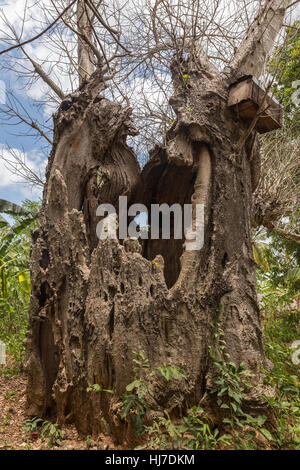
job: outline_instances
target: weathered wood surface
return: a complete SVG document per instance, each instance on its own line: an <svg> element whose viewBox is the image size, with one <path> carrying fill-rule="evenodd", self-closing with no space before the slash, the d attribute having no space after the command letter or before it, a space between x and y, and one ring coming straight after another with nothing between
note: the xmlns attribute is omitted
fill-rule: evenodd
<svg viewBox="0 0 300 470"><path fill-rule="evenodd" d="M241 118L250 123L252 119L254 119L258 112L258 118L255 125L255 130L262 134L282 127L282 123L283 115L282 108L275 98L266 93L252 76L247 76L230 85L229 89L228 104L236 113Z"/></svg>

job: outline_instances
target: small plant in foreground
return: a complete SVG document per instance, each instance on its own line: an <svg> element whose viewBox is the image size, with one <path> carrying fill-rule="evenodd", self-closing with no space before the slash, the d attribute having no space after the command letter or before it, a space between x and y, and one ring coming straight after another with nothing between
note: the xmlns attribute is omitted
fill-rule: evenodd
<svg viewBox="0 0 300 470"><path fill-rule="evenodd" d="M107 389L102 389L104 388L100 385L98 384L94 384L90 387L87 387L86 391L89 392L104 392L108 393L113 394L113 390Z"/></svg>
<svg viewBox="0 0 300 470"><path fill-rule="evenodd" d="M15 392L6 392L4 396L4 398L8 400L11 399L15 399L13 398L17 395L16 394Z"/></svg>
<svg viewBox="0 0 300 470"><path fill-rule="evenodd" d="M245 397L247 389L254 388L252 384L248 382L247 377L254 377L251 372L245 369L244 363L237 365L229 360L229 355L226 351L226 342L224 339L224 332L220 326L220 322L217 322L215 333L216 344L215 348L210 347L210 353L216 373L213 378L213 385L211 393L216 395L217 401L217 405L222 409L227 410L227 416L223 418L223 423L228 426L235 441L236 447L244 450L253 448L252 440L254 431L245 431L246 426L256 429L269 440L272 440L272 436L268 430L263 427L267 419L264 415L256 417L251 416L243 411L242 404Z"/></svg>
<svg viewBox="0 0 300 470"><path fill-rule="evenodd" d="M22 429L27 433L32 433L37 432L38 428L41 424L43 421L42 419L37 417L32 417L34 418L28 419L25 422L25 427Z"/></svg>
<svg viewBox="0 0 300 470"><path fill-rule="evenodd" d="M63 431L59 428L57 424L54 424L48 421L44 421L42 425L41 437L43 442L47 437L48 441L47 447L58 446L62 445L61 444L61 440L64 439L64 435Z"/></svg>
<svg viewBox="0 0 300 470"><path fill-rule="evenodd" d="M204 413L203 409L195 406L188 415L181 420L178 424L171 420L169 415L165 410L165 417L160 417L149 426L145 427L145 431L149 438L146 445L139 448L168 449L206 450L207 450L229 445L233 436L225 435L221 436L218 429L213 427L209 419Z"/></svg>
<svg viewBox="0 0 300 470"><path fill-rule="evenodd" d="M123 402L121 413L121 418L124 419L129 418L130 423L139 435L144 431L143 420L146 414L150 409L149 401L153 398L153 393L150 380L153 383L158 383L162 378L167 381L174 380L179 380L187 377L185 373L177 367L169 365L165 363L151 371L150 369L149 362L144 351L137 352L133 351L135 357L133 360L134 366L133 370L135 375L134 379L131 383L127 385L125 394L120 397Z"/></svg>
<svg viewBox="0 0 300 470"><path fill-rule="evenodd" d="M91 435L87 435L86 438L86 443L87 449L91 449L90 448L92 444L92 440Z"/></svg>

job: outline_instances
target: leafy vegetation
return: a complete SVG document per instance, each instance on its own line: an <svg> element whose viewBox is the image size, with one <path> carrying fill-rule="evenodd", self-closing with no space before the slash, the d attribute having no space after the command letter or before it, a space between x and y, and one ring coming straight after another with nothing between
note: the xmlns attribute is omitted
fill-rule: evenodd
<svg viewBox="0 0 300 470"><path fill-rule="evenodd" d="M204 413L203 408L194 406L186 417L185 417L178 423L173 421L166 410L164 417L160 417L150 426L145 426L145 433L148 439L147 444L139 448L168 449L206 450L216 448L219 446L227 447L230 443L231 436L225 434L221 435L216 427L213 430L212 422Z"/></svg>
<svg viewBox="0 0 300 470"><path fill-rule="evenodd" d="M222 424L217 426L200 406L192 408L186 416L180 420L171 417L167 411L150 425L144 425L145 417L151 410L151 399L153 395L152 379L157 373L167 380L178 380L185 377L185 373L165 364L150 372L149 362L143 351L135 353L134 364L135 378L127 387L126 392L123 396L122 418L131 419L131 424L143 438L146 443L138 448L169 449L236 449L247 450L268 448L273 449L300 449L300 384L299 363L292 360L298 353L293 348L294 341L300 341L299 276L299 244L273 235L264 230L260 232L259 241L263 247L258 265L258 288L260 299L262 319L266 342L266 353L273 366L270 371L265 371L265 383L273 388L274 396L264 398L275 415L276 425L270 423L265 415L252 416L243 410L243 401L248 390L256 385L251 382L252 374L241 364L234 364L227 355L223 332L220 326L220 314L217 324L212 326L215 332L215 347L209 349L215 372L212 376L212 384L211 392L216 398L216 404L222 416Z"/></svg>
<svg viewBox="0 0 300 470"><path fill-rule="evenodd" d="M275 81L273 87L273 93L282 103L285 108L287 121L299 122L299 108L297 105L299 98L299 93L297 93L300 83L295 83L300 78L300 20L294 22L291 26L287 28L285 43L276 48L269 66L270 71L275 77ZM293 94L296 99L292 99Z"/></svg>
<svg viewBox="0 0 300 470"><path fill-rule="evenodd" d="M126 393L121 397L123 404L121 415L122 419L130 417L130 423L137 433L143 435L145 444L137 448L202 450L213 449L238 449L242 450L269 449L300 449L300 426L299 365L292 364L290 342L299 336L300 312L293 310L286 298L281 302L277 315L272 313L265 318L266 348L269 359L273 361L274 366L271 371L265 371L265 383L273 387L275 396L263 398L268 402L276 417L277 429L270 431L270 423L265 415L253 416L243 411L243 401L248 390L256 386L250 381L253 374L245 369L243 364L235 365L230 359L226 351L226 343L223 338L224 334L218 322L215 329L216 348L211 348L210 352L215 372L212 377L213 384L210 393L216 397L216 405L223 416L221 425L217 426L200 406L194 406L182 420L172 419L167 411L149 425L144 425L143 420L151 409L151 397L153 397L151 378L156 375L155 371L150 371L148 361L143 351L135 354L135 379L126 387ZM187 376L175 367L165 365L155 368L158 372L168 369L167 380L177 380ZM279 300L274 293L265 300L263 312Z"/></svg>
<svg viewBox="0 0 300 470"><path fill-rule="evenodd" d="M300 449L300 384L299 363L295 363L295 356L297 352L293 348L293 342L300 340L300 320L299 297L300 278L299 271L300 253L298 244L277 237L273 237L266 252L270 265L270 270L266 272L259 272L258 276L259 288L262 296L261 305L261 311L263 318L266 341L266 353L273 365L272 370L266 374L266 382L275 389L275 397L265 398L273 408L278 420L277 434L273 434L272 439L274 448L285 448Z"/></svg>
<svg viewBox="0 0 300 470"><path fill-rule="evenodd" d="M165 363L155 369L150 371L149 362L144 351L138 352L134 351L135 358L133 359L135 376L133 381L127 385L125 395L124 393L121 397L123 404L121 414L121 419L127 419L139 435L143 432L143 420L146 414L151 408L151 399L154 395L153 391L153 387L163 379L167 381L184 379L186 376L184 372L175 366L168 365Z"/></svg>
<svg viewBox="0 0 300 470"><path fill-rule="evenodd" d="M54 423L48 421L44 421L42 425L42 429L41 434L42 441L46 439L48 439L47 447L60 446L61 442L64 438L64 432L59 428L58 424L52 424Z"/></svg>
<svg viewBox="0 0 300 470"><path fill-rule="evenodd" d="M44 421L40 418L34 417L26 420L24 430L28 435L31 440L41 437L41 440L44 441L48 438L47 447L60 446L61 442L64 438L64 432L59 428L58 424L55 424L49 421Z"/></svg>
<svg viewBox="0 0 300 470"><path fill-rule="evenodd" d="M30 288L29 263L30 245L31 238L30 233L38 224L38 218L39 204L25 200L22 207L0 199L0 211L9 215L12 221L11 225L6 218L1 216L0 225L0 340L6 343L8 355L10 359L10 364L5 370L6 374L18 372L22 363L24 355L23 341L25 337L27 325L27 313L29 304Z"/></svg>
<svg viewBox="0 0 300 470"><path fill-rule="evenodd" d="M243 400L251 385L251 375L242 364L234 364L227 355L223 332L219 323L212 325L215 331L215 346L209 350L214 368L211 392L215 397L223 422L216 424L201 406L195 406L181 419L172 417L167 411L153 421L146 419L152 410L157 384L162 385L167 382L186 380L186 373L171 364L163 363L151 369L144 351L134 351L134 376L121 398L121 418L136 431L143 443L139 448L165 449L255 449L260 448L283 449L300 449L300 387L299 364L291 359L298 355L293 348L294 342L300 340L299 288L300 284L299 270L300 256L299 244L261 229L254 235L255 257L258 267L257 275L262 317L266 342L266 353L274 368L265 372L265 382L275 389L274 397L265 397L276 416L276 428L271 426L266 416L251 416L243 410ZM0 224L0 250L1 256L0 273L0 339L7 344L9 364L3 371L10 374L19 370L23 359L23 340L25 336L30 288L29 269L30 231L38 225L38 205L25 201L22 207L2 204L1 209L10 215L11 224L2 217ZM35 417L26 421L24 429L32 440L39 436L48 442L48 447L60 445L63 438L63 431L55 424ZM86 390L91 393L114 393L98 384L93 384ZM11 416L7 415L1 426L9 426ZM13 400L14 391L4 397ZM86 445L90 447L90 437Z"/></svg>
<svg viewBox="0 0 300 470"><path fill-rule="evenodd" d="M42 419L37 417L32 417L34 418L28 419L25 422L25 424L24 431L29 434L37 432L39 427L43 421Z"/></svg>
<svg viewBox="0 0 300 470"><path fill-rule="evenodd" d="M266 222L269 228L274 227L291 235L290 239L299 239L300 227L300 202L299 198L300 170L299 160L300 98L300 22L299 20L287 28L285 39L275 50L268 67L270 75L273 79L272 91L276 98L280 101L283 108L283 127L274 132L267 133L259 137L262 149L261 176L255 198L259 194L261 198L269 201L270 220Z"/></svg>

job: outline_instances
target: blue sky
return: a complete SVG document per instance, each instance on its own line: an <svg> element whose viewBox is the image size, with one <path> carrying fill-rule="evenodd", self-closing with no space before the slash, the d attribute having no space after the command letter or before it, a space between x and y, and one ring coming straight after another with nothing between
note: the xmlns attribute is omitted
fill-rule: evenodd
<svg viewBox="0 0 300 470"><path fill-rule="evenodd" d="M0 108L3 101L7 100L9 91L13 89L21 105L30 109L31 116L39 115L42 121L47 121L51 127L51 113L55 109L47 103L39 109L32 103L42 100L47 92L46 85L39 80L27 85L25 79L19 76L17 71L8 71L1 65L4 56L0 57ZM33 137L12 135L13 132L21 134L27 131L27 126L21 125L16 128L0 120L0 153L8 155L6 145L22 153L27 162L32 169L43 174L49 151L49 146L44 147L46 142L38 141ZM31 189L29 185L19 180L9 172L4 162L0 158L0 198L7 199L18 204L26 198L37 200L41 195L41 189ZM58 57L57 52L41 39L25 47L33 58L46 67L47 61L55 61ZM26 0L0 0L0 11L3 10L16 29L20 29L20 17L26 4ZM39 23L35 20L43 18L43 13L34 0L29 0L32 15L29 16L25 24L22 39L26 39L33 36ZM150 79L147 84L138 78L134 80L132 100L138 98L142 90L144 94L150 94L154 103L160 108L162 97L156 93ZM70 80L74 77L64 73L62 63L58 60L60 66L56 74L50 67L49 71L54 81L58 81L65 93L70 87ZM300 5L293 12L293 20L299 17ZM25 57L18 51L13 51L13 57ZM0 30L6 27L0 17ZM1 33L0 38L0 50L7 46L1 42ZM15 65L16 70L21 63L21 59Z"/></svg>
<svg viewBox="0 0 300 470"><path fill-rule="evenodd" d="M52 127L51 115L54 109L49 100L43 105L39 105L40 100L46 99L48 88L40 79L29 82L26 76L26 70L22 68L24 64L24 56L19 50L15 50L9 55L0 56L0 108L10 101L10 93L11 89L19 102L18 107L28 110L30 119L34 121L39 117L39 122L47 123L48 127ZM46 140L24 135L32 132L31 128L24 124L12 126L7 119L2 119L4 115L0 113L0 156L9 157L7 145L24 158L31 169L43 176L50 148ZM2 14L2 11L18 33L22 30L22 41L31 38L39 30L44 19L44 13L35 0L0 0L0 50L7 48L7 43L1 42L1 38L11 34ZM37 200L41 197L42 189L37 187L32 188L19 177L12 175L4 161L0 157L0 198L9 200L19 204L25 199ZM49 60L55 60L57 56L55 52L50 52L46 39L41 38L33 43L28 44L25 48L32 58L39 63ZM26 23L22 26L21 19L26 6L31 6L27 11ZM27 72L32 66L27 62ZM46 64L44 69L48 71Z"/></svg>
<svg viewBox="0 0 300 470"><path fill-rule="evenodd" d="M28 133L29 128L26 124L10 125L15 121L11 121L4 119L0 119L0 155L9 156L8 147L14 149L22 154L31 168L38 172L44 173L45 164L47 159L48 150L43 142L37 141L36 137L24 135ZM0 198L9 200L19 204L25 199L38 200L41 196L41 189L31 187L15 175L12 175L4 161L0 159ZM29 110L33 120L36 114L43 115L43 110L36 110L32 105L32 98L28 96L27 91L24 85L21 81L16 82L12 74L6 73L2 70L0 73L0 107L9 101L9 90L13 88L15 95L19 101L20 105Z"/></svg>
<svg viewBox="0 0 300 470"><path fill-rule="evenodd" d="M14 149L18 149L26 154L26 158L32 167L38 170L40 167L42 172L44 172L44 166L43 162L46 158L46 155L39 152L39 145L33 137L21 136L13 135L18 132L22 133L27 131L26 126L21 124L18 128L1 122L0 125L0 153L7 153L7 145ZM40 196L41 192L38 189L32 190L29 185L22 182L15 176L11 175L4 162L0 160L0 198L9 200L16 203L19 203L26 198L37 200ZM2 82L2 88L4 83L8 84L8 82L1 74L0 79ZM26 106L27 99L21 96L21 98ZM3 98L3 94L1 94L1 98Z"/></svg>

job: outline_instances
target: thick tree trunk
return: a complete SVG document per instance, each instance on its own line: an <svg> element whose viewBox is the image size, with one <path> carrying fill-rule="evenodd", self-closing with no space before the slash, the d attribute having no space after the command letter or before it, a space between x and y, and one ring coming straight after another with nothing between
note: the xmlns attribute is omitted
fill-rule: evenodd
<svg viewBox="0 0 300 470"><path fill-rule="evenodd" d="M89 14L89 10L86 5L84 1L78 0L77 5L77 26L79 35L78 38L78 65L79 85L81 85L90 77L94 70L93 54L87 42L93 43L92 27L92 23Z"/></svg>
<svg viewBox="0 0 300 470"><path fill-rule="evenodd" d="M184 369L188 378L166 383L163 389L154 383L153 411L158 413L165 409L176 414L199 402L217 421L219 417L212 393L212 364L208 347L215 345L214 326L221 319L230 359L239 365L242 361L255 375L252 387L243 405L254 412L266 412L266 405L261 398L262 392L267 393L259 366L270 366L265 358L256 292L255 266L251 243L251 217L256 220L257 209L252 207L252 192L259 176L259 154L256 137L252 133L245 143L246 125L227 107L228 81L208 62L203 51L191 53L188 61L176 59L172 66L174 93L171 103L178 118L167 134L166 145L154 147L147 164L141 172L136 158L125 139L136 132L129 117L131 111L105 99L99 94L105 87L100 71L92 72L83 42L78 56L88 64L82 65L81 90L64 100L55 118L54 144L47 168L47 181L44 192L40 228L33 233L31 264L32 289L27 347L28 358L27 412L32 415L57 414L60 422L72 421L83 434L98 433L105 418L120 441L127 432L120 419L119 398L132 378L133 351L144 350L152 367L166 362ZM144 203L149 210L152 203L203 204L205 209L205 235L202 250L189 251L189 240L144 240L141 245L135 240L98 240L96 233L96 209L101 202L117 205L119 195L128 195L130 202ZM229 71L234 77L237 67L260 76L264 60L281 26L288 1L269 0L265 4L232 62ZM113 395L88 393L86 388L96 383L114 391Z"/></svg>
<svg viewBox="0 0 300 470"><path fill-rule="evenodd" d="M82 433L100 432L103 416L121 440L123 427L119 415L118 399L132 378L133 350L144 350L152 366L166 362L186 370L187 380L169 383L162 389L155 389L154 411L166 409L175 413L201 401L211 414L218 415L210 394L212 365L208 348L215 343L212 324L216 324L222 308L222 325L231 359L238 364L242 362L255 374L256 390L248 396L246 405L256 411L265 406L260 397L263 386L260 366L269 367L265 358L256 292L255 267L252 253L250 228L252 191L250 159L247 145L239 149L245 126L227 107L227 84L223 77L201 57L174 63L172 67L175 93L171 101L178 118L168 133L166 146L156 146L141 174L135 155L126 143L126 135L136 133L130 119L130 111L101 97L98 93L104 88L100 73L96 71L81 91L62 104L55 120L55 143L49 160L41 214L41 227L33 233L31 265L32 285L29 332L27 341L28 361L27 409L29 414L42 416L56 412L60 422L73 421ZM200 203L205 205L205 242L201 251L187 251L188 240L146 240L141 248L137 241L98 240L96 236L96 207L103 202L117 204L119 195L128 195L131 202L142 202L149 208L152 203ZM114 391L114 395L87 393L86 388L96 383ZM162 255L160 266L151 262L156 255Z"/></svg>

